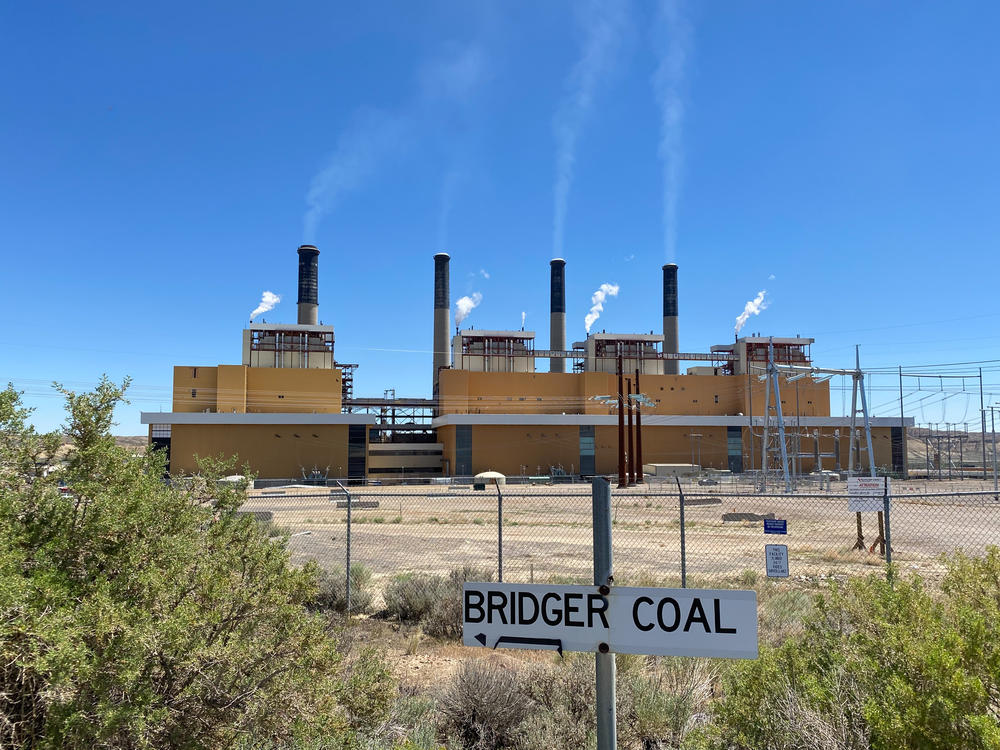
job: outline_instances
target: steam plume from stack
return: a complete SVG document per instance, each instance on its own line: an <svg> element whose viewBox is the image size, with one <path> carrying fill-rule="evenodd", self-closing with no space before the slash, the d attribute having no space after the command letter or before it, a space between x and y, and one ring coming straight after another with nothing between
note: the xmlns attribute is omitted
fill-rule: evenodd
<svg viewBox="0 0 1000 750"><path fill-rule="evenodd" d="M592 305L589 312L585 318L585 324L586 332L589 334L593 324L599 317L604 308L603 306L608 296L617 296L620 287L616 284L602 283L600 287L592 296Z"/></svg>
<svg viewBox="0 0 1000 750"><path fill-rule="evenodd" d="M683 119L685 111L683 94L686 62L690 55L691 41L690 27L683 13L680 0L662 0L658 22L660 41L659 57L660 62L653 78L654 93L660 108L660 140L658 152L663 168L664 182L663 215L664 243L667 260L671 262L676 258L677 220L677 205L679 197L684 156L682 138Z"/></svg>
<svg viewBox="0 0 1000 750"><path fill-rule="evenodd" d="M269 291L264 291L262 295L261 303L251 312L250 317L251 323L255 317L271 310L279 303L281 298L280 296Z"/></svg>
<svg viewBox="0 0 1000 750"><path fill-rule="evenodd" d="M744 311L736 318L735 332L738 334L743 326L751 315L757 315L768 307L769 303L765 300L766 290L761 290L753 300L748 301L745 305Z"/></svg>
<svg viewBox="0 0 1000 750"><path fill-rule="evenodd" d="M563 255L564 227L570 188L572 183L577 141L587 115L592 107L596 89L610 68L628 24L628 10L625 2L590 0L580 4L580 21L583 38L581 53L567 80L566 91L554 118L553 127L556 143L556 169L554 192L553 247L556 257Z"/></svg>
<svg viewBox="0 0 1000 750"><path fill-rule="evenodd" d="M524 329L526 318L526 312L522 310L521 315L521 326L522 330Z"/></svg>
<svg viewBox="0 0 1000 750"><path fill-rule="evenodd" d="M456 325L460 325L468 316L474 308L478 306L482 300L482 294L478 292L474 292L471 296L462 296L456 303L456 312L455 319Z"/></svg>

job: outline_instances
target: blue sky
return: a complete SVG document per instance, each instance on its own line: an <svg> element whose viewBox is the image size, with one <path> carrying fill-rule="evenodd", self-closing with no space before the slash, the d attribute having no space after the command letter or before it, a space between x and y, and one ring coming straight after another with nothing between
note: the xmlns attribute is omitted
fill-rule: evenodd
<svg viewBox="0 0 1000 750"><path fill-rule="evenodd" d="M320 247L320 317L336 327L338 360L360 363L355 385L360 394L430 395L433 252L452 254L452 300L479 291L483 300L466 322L480 328L528 327L547 346L548 262L557 252L567 259L569 341L582 339L592 293L604 282L620 285L594 328L621 331L660 330L660 266L669 259L680 265L681 349L695 352L732 339L735 317L765 288L769 305L743 332L815 336L814 359L823 366L850 367L855 343L872 369L1000 359L996 298L1000 225L1000 61L994 40L1000 9L995 3L773 3L635 2L214 3L4 3L0 9L0 61L5 72L0 114L0 245L4 259L0 378L26 390L41 428L59 425L62 405L46 385L55 379L83 389L105 374L134 378L133 403L118 414L120 434L140 434L139 410L169 409L171 366L239 362L241 329L266 289L283 296L268 322L295 322L296 246L308 238ZM921 381L919 421L977 421L978 396L932 397L933 381ZM875 374L873 403L894 414L891 375ZM990 362L985 375L988 401L1000 399L1000 367Z"/></svg>

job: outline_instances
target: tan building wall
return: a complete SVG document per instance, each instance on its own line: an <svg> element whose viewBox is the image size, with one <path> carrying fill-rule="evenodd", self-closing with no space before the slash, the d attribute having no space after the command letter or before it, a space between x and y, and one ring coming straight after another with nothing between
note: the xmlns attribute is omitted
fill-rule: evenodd
<svg viewBox="0 0 1000 750"><path fill-rule="evenodd" d="M472 425L472 473L493 470L509 475L532 474L548 474L551 466L560 466L567 472L580 473L580 427L576 425L556 426L524 425ZM728 468L725 427L695 428L668 426L643 426L643 463L689 463L691 459L691 433L697 431L702 437L701 457L704 465L719 468ZM616 426L596 426L595 431L595 470L601 474L617 473L618 449ZM438 438L443 447L443 457L451 475L455 475L456 457L456 426L450 425L438 429Z"/></svg>
<svg viewBox="0 0 1000 750"><path fill-rule="evenodd" d="M607 373L486 373L443 369L440 376L441 414L606 414L614 412L591 398L600 395L617 395L617 376ZM748 382L744 377L713 375L645 375L640 378L641 391L656 403L656 407L644 409L644 413L667 415L727 415L748 414L751 400L755 414L764 414L764 384L755 378L749 386L752 390L748 398ZM792 383L782 382L781 397L783 411L786 416L830 416L829 382L818 383L803 379ZM796 399L800 409L796 413Z"/></svg>
<svg viewBox="0 0 1000 750"><path fill-rule="evenodd" d="M239 365L220 365L216 367L174 366L173 412L202 412L206 410L223 413L340 413L342 405L342 375L339 369L252 368Z"/></svg>
<svg viewBox="0 0 1000 750"><path fill-rule="evenodd" d="M492 469L510 475L548 473L550 466L561 466L567 471L580 471L580 426L472 425L472 474ZM643 463L700 463L703 468L729 469L727 426L661 426L643 425ZM618 461L617 426L595 426L595 469L598 474L616 474ZM872 428L872 441L877 468L892 468L891 428ZM456 463L456 426L448 425L438 429L438 438L443 447L443 458L449 474L454 476ZM759 428L755 428L754 463L750 463L749 431L743 427L743 470L761 467L761 441ZM804 427L801 440L801 469L805 474L815 470L812 433ZM820 428L820 453L834 454L834 428ZM846 472L849 446L847 428L841 430L841 466ZM786 435L789 460L793 459L794 429L788 426ZM863 442L859 470L867 472L870 465ZM822 469L835 469L835 458L822 457ZM779 470L781 465L772 463L772 469Z"/></svg>
<svg viewBox="0 0 1000 750"><path fill-rule="evenodd" d="M237 457L237 470L242 471L243 464L249 464L259 477L288 478L302 477L302 468L308 473L315 467L325 472L329 466L330 477L345 476L348 465L348 425L175 425L171 429L171 473L192 473L197 471L196 456Z"/></svg>
<svg viewBox="0 0 1000 750"><path fill-rule="evenodd" d="M217 404L217 377L218 373L216 367L204 367L174 366L173 371L173 387L172 412L203 412L207 409L215 412Z"/></svg>

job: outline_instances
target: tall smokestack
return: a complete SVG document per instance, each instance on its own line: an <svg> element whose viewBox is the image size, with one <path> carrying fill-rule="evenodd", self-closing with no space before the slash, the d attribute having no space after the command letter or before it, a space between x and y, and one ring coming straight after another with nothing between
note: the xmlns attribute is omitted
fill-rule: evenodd
<svg viewBox="0 0 1000 750"><path fill-rule="evenodd" d="M439 253L434 256L435 271L434 276L434 312L433 361L433 392L436 397L438 392L439 372L440 368L450 366L451 356L449 344L450 318L449 266L450 256L446 253Z"/></svg>
<svg viewBox="0 0 1000 750"><path fill-rule="evenodd" d="M671 263L663 266L663 328L664 340L663 349L664 353L679 353L678 325L678 295L677 274L678 268L676 264ZM669 374L679 374L679 362L675 360L665 360L664 373Z"/></svg>
<svg viewBox="0 0 1000 750"><path fill-rule="evenodd" d="M559 257L550 261L550 349L566 351L566 308L565 285L565 261ZM550 372L565 372L565 358L550 358Z"/></svg>
<svg viewBox="0 0 1000 750"><path fill-rule="evenodd" d="M297 320L298 324L311 325L316 325L318 321L318 249L312 245L301 245L298 249L299 260L298 273L298 313Z"/></svg>

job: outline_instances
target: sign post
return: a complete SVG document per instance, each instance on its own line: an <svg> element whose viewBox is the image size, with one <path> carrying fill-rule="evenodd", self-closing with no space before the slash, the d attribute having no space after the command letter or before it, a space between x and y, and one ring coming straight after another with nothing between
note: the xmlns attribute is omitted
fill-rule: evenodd
<svg viewBox="0 0 1000 750"><path fill-rule="evenodd" d="M600 597L607 597L610 593L613 580L611 500L610 483L602 478L594 478L592 485L592 500L594 567L594 584ZM614 654L610 652L609 643L605 640L599 642L595 659L597 711L597 750L615 750L617 743L616 734L616 666Z"/></svg>
<svg viewBox="0 0 1000 750"><path fill-rule="evenodd" d="M467 582L463 589L463 645L488 648L551 649L562 655L565 650L595 653L597 750L616 750L616 653L757 659L758 653L757 597L755 591L618 587L613 586L611 497L609 481L596 477L592 484L594 556L594 585L517 584L498 582Z"/></svg>

